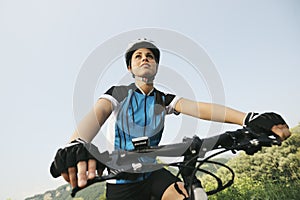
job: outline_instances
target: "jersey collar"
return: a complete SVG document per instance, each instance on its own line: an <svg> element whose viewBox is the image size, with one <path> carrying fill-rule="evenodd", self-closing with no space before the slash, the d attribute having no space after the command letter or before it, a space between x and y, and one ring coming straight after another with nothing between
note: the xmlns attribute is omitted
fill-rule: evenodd
<svg viewBox="0 0 300 200"><path fill-rule="evenodd" d="M153 88L148 94L144 93L144 92L139 86L134 83L133 83L129 85L130 89L134 90L134 91L147 96L153 96L155 91L157 90L153 87Z"/></svg>

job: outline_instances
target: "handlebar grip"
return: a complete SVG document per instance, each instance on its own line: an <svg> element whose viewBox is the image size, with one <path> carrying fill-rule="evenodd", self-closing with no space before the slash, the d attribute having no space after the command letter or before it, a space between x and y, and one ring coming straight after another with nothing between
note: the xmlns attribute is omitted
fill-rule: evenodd
<svg viewBox="0 0 300 200"><path fill-rule="evenodd" d="M263 147L269 147L273 145L281 145L281 141L279 137L274 134L270 130L269 132L259 131L253 131L252 129L244 127L244 128L236 130L237 131L228 131L221 135L220 136L219 141L219 145L226 149L231 150L244 150L248 155L252 155L258 151Z"/></svg>

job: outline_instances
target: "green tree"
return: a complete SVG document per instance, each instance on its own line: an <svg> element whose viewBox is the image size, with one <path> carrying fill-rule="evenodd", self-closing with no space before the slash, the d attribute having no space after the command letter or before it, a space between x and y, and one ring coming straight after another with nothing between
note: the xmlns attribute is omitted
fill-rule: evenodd
<svg viewBox="0 0 300 200"><path fill-rule="evenodd" d="M266 148L252 156L247 155L242 152L226 163L234 170L236 177L234 183L231 187L217 194L210 197L210 199L287 199L289 200L294 199L300 199L300 195L299 191L300 185L300 123L299 125L291 129L292 135L289 139L284 142L280 147L276 146ZM210 190L216 187L216 183L212 177L204 176L202 180L206 190ZM230 174L228 170L222 168L217 171L217 175L223 180L229 180Z"/></svg>

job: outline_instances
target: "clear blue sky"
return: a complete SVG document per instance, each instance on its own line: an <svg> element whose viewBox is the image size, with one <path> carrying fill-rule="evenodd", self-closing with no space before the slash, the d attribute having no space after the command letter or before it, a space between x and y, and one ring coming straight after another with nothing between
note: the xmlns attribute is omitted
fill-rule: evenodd
<svg viewBox="0 0 300 200"><path fill-rule="evenodd" d="M1 95L0 114L1 124L0 128L2 141L0 148L1 164L0 168L1 186L0 199L12 198L21 199L56 188L64 182L60 179L52 179L49 173L49 166L57 149L67 142L76 125L73 113L73 94L78 75L87 58L97 47L113 37L128 31L151 27L177 32L191 39L203 48L212 61L221 78L226 105L244 111L275 111L281 113L293 128L300 120L300 95L299 91L300 81L300 2L296 0L230 0L220 1L214 0L204 1L200 0L182 1L177 0L153 1L122 1L36 0L0 0L0 87ZM192 79L193 90L198 91L198 86L203 88L203 80ZM203 94L196 94L197 100L209 100L209 91L204 90ZM121 68L125 71L125 64L120 62L122 66L109 68L117 74ZM168 62L166 52L164 64L169 66L176 65L172 61ZM205 122L200 122L200 126L205 126ZM103 92L100 87L99 92L95 96Z"/></svg>

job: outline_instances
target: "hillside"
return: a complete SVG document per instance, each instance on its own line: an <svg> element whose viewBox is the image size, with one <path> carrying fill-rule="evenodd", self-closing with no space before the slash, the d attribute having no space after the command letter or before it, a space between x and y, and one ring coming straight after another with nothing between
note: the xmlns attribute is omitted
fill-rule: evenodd
<svg viewBox="0 0 300 200"><path fill-rule="evenodd" d="M70 192L71 188L69 184L66 184L59 187L55 190L52 190L48 191L43 194L39 194L32 197L27 198L24 200L72 200L71 195L70 197L71 190ZM77 193L76 198L73 198L73 200L84 200L82 199L89 200L100 200L100 196L103 196L105 188L105 183L97 183Z"/></svg>

